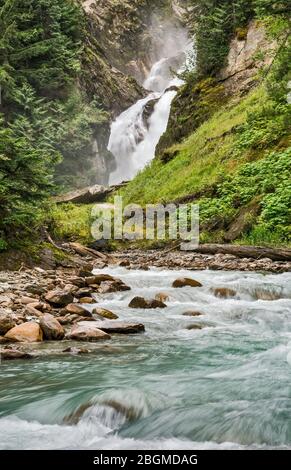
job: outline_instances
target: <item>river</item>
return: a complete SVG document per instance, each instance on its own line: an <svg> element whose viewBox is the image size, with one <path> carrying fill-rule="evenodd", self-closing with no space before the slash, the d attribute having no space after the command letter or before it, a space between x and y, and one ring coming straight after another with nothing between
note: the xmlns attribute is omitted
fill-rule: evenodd
<svg viewBox="0 0 291 470"><path fill-rule="evenodd" d="M240 272L188 271L173 271L158 269L146 271L127 270L119 267L104 270L120 278L132 287L131 291L104 295L97 305L111 309L122 319L139 321L145 324L146 334L127 336L116 335L110 342L81 345L92 350L91 354L74 356L61 353L66 344L58 342L38 345L40 357L27 361L10 361L1 363L0 445L2 449L190 449L291 448L291 391L290 384L291 362L291 273L267 274ZM147 310L128 309L128 303L136 295L152 298L162 291L170 296L167 309ZM201 282L204 287L176 289L171 287L173 281L180 276L189 276ZM234 299L215 298L212 288L227 286L238 293ZM182 314L190 310L198 311L203 315L195 317L187 317ZM276 300L257 300L263 293ZM200 325L202 329L187 329L191 325ZM71 416L83 404L83 411ZM52 350L49 356L44 348Z"/></svg>

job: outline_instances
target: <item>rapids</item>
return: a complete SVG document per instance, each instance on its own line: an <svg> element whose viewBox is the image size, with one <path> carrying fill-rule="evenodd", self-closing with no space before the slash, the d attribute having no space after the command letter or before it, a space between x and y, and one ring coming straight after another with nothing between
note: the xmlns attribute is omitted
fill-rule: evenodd
<svg viewBox="0 0 291 470"><path fill-rule="evenodd" d="M147 329L145 334L129 336L114 336L110 342L80 346L90 348L92 352L88 355L72 356L59 352L67 347L65 343L49 343L50 354L39 344L40 357L27 361L10 361L1 363L0 420L0 448L5 449L197 449L281 448L291 447L291 424L290 420L291 398L290 385L291 363L291 272L277 275L241 272L187 271L174 271L153 269L149 271L136 271L123 268L109 268L104 271L117 276L132 287L131 291L106 295L99 299L98 305L113 310L122 319L142 321ZM152 298L161 291L169 295L168 308L161 310L135 310L127 307L130 300L137 295ZM181 276L189 276L203 283L203 288L172 289L172 281ZM236 290L237 296L231 299L217 299L211 288L226 287ZM196 317L187 317L182 314L190 310L198 311L203 315ZM268 292L275 300L258 300L262 292ZM194 324L202 326L201 330L186 328Z"/></svg>

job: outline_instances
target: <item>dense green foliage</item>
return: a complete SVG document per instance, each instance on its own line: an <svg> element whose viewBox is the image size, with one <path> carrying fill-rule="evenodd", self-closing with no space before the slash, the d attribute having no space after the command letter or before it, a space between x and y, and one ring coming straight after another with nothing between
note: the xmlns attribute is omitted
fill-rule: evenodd
<svg viewBox="0 0 291 470"><path fill-rule="evenodd" d="M252 0L193 0L193 16L195 36L195 43L197 62L195 73L199 77L214 73L221 67L228 52L230 39L236 29L245 27L248 21L254 13Z"/></svg>
<svg viewBox="0 0 291 470"><path fill-rule="evenodd" d="M122 191L127 202L144 203L165 202L191 195L200 205L204 240L224 240L225 233L245 208L254 203L259 205L259 213L250 222L242 235L243 240L252 243L290 243L290 153L288 149L291 117L286 98L290 79L290 0L188 0L192 7L192 24L195 35L196 68L184 72L185 85L174 104L169 129L160 143L159 157ZM83 9L76 0L0 0L0 251L28 234L31 238L44 220L44 206L48 196L56 190L56 185L70 185L73 175L89 173L92 138L98 126L109 118L98 106L100 96L92 100L80 88L82 55L91 53L86 41ZM215 76L225 61L231 38L245 39L248 21L255 17L265 23L271 39L275 38L279 45L274 62L270 68L262 69L258 89L235 102L224 95L223 88ZM90 207L54 207L49 222L56 236L89 240ZM109 80L105 88L110 95L115 93ZM79 183L85 185L89 180L78 177Z"/></svg>
<svg viewBox="0 0 291 470"><path fill-rule="evenodd" d="M80 63L82 51L83 31L83 14L81 8L72 0L0 0L0 83L1 91L0 114L0 203L0 249L6 246L8 240L22 237L27 230L33 231L39 217L39 206L43 200L53 189L56 165L64 159L70 162L66 177L70 178L70 170L81 165L79 156L82 156L82 165L87 166L85 155L90 154L90 147L93 126L104 120L104 114L80 92L77 85L81 67ZM65 178L59 178L60 182L66 182Z"/></svg>
<svg viewBox="0 0 291 470"><path fill-rule="evenodd" d="M246 243L269 244L291 244L291 208L290 185L291 164L290 141L291 106L287 103L288 84L291 78L290 60L291 48L288 19L289 2L254 1L250 2L194 1L195 5L205 6L205 14L197 19L196 30L198 68L185 74L186 84L174 106L174 118L160 145L164 145L163 151L153 163L140 173L122 194L127 202L151 203L183 200L185 196L200 204L202 241L224 241L234 222L244 214L246 220L236 238ZM245 98L233 101L229 98L220 110L220 99L216 100L217 106L209 100L209 90L198 95L192 93L206 82L211 84L209 76L222 64L227 51L231 32L243 27L247 18L242 15L226 26L217 19L231 15L231 6L250 6L244 12L250 14L257 14L265 25L271 40L277 39L278 49L271 67L262 68L259 80L260 86ZM182 136L176 133L180 126L186 133L191 135L180 144L171 145ZM202 113L200 122L197 112L205 108L205 119ZM248 212L249 207L256 207L256 213ZM221 58L215 63L215 50ZM213 80L213 91L218 87ZM171 146L165 149L167 140ZM209 56L214 58L208 63Z"/></svg>
<svg viewBox="0 0 291 470"><path fill-rule="evenodd" d="M246 32L246 28L248 21L256 15L258 17L263 17L267 15L275 15L288 16L291 11L290 0L279 1L273 0L192 0L193 8L193 27L195 35L196 65L194 75L195 79L209 75L212 75L219 70L224 62L229 49L230 38L235 34L241 39L244 39Z"/></svg>

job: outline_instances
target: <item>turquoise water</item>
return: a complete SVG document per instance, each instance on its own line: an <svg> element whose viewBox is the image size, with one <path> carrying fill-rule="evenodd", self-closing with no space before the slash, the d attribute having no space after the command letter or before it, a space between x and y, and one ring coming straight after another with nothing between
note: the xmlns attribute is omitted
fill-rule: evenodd
<svg viewBox="0 0 291 470"><path fill-rule="evenodd" d="M262 448L291 446L291 273L272 275L239 272L133 271L118 268L105 271L121 278L132 287L132 291L107 295L99 300L99 304L116 312L121 319L142 321L146 327L146 334L127 336L114 336L110 342L88 346L95 349L90 355L70 356L59 352L68 345L59 343L50 344L51 355L44 354L43 345L39 346L41 355L37 360L5 362L1 363L0 420L0 448L5 449L69 449L86 448L95 449ZM132 297L138 295L153 298L158 292L166 292L170 297L167 310L134 310L127 307ZM202 288L171 289L171 284L177 277L186 276L197 279L203 284ZM216 299L211 289L217 287L228 287L238 291L235 299ZM181 314L188 310L198 310L204 315L190 319ZM82 405L86 405L78 420L67 419ZM257 300L266 292L277 300ZM187 330L193 323L203 326L202 330Z"/></svg>

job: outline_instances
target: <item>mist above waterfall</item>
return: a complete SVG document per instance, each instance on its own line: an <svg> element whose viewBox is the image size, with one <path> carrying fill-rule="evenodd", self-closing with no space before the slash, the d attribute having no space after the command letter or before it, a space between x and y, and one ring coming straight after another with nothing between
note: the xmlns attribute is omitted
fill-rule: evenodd
<svg viewBox="0 0 291 470"><path fill-rule="evenodd" d="M155 150L161 136L166 130L172 102L177 92L178 87L183 83L174 73L182 68L186 60L187 52L190 47L187 31L181 26L169 21L160 25L154 18L149 33L154 39L153 47L150 52L153 59L153 65L143 84L144 88L149 91L148 96L138 101L121 115L112 123L111 132L108 148L115 157L117 168L110 176L110 184L116 184L131 179L154 158Z"/></svg>

